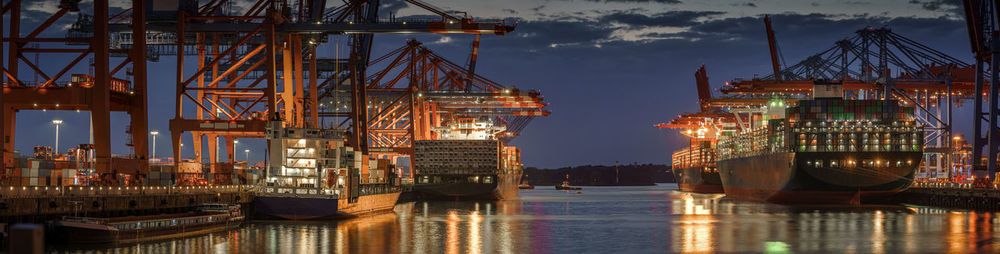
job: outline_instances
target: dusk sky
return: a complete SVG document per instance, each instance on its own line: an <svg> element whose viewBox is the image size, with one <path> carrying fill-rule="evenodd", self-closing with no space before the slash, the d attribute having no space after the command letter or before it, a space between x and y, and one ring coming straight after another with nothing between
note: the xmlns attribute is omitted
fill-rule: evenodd
<svg viewBox="0 0 1000 254"><path fill-rule="evenodd" d="M698 110L693 73L702 64L706 65L712 88L718 88L726 81L770 74L770 62L762 19L765 14L771 15L779 46L787 63L791 64L831 46L837 40L852 36L854 31L867 27L888 27L897 33L971 63L972 57L959 1L930 0L768 1L620 0L520 0L486 1L426 0L441 9L464 11L475 18L519 21L516 31L505 36L485 35L482 40L477 73L501 84L526 89L541 89L553 115L534 120L512 144L522 148L524 165L547 168L590 164L639 163L669 164L669 154L687 141L675 131L656 129L653 124L668 121L679 114ZM53 143L54 127L48 122L55 117L65 120L60 141L63 151L70 145L88 142L87 129L89 115L85 112L21 111L17 122L16 149L30 152L32 146ZM149 65L150 128L161 130L156 149L159 156L169 156L168 120L174 115L175 67L174 57L170 56ZM376 35L373 55L378 56L403 45L407 38L415 38L433 50L457 63L465 63L473 35ZM25 2L24 27L31 28L57 10L58 0ZM125 113L114 113L112 121L113 154L128 153L124 142L127 119ZM433 14L397 1L383 0L381 17L394 13L398 17ZM253 149L251 159L263 158L264 141L248 139L240 143L240 151L248 145ZM956 111L955 123L969 123L970 105ZM64 27L75 19L75 15L67 15L55 26ZM971 135L969 124L959 124L958 133ZM62 37L65 31L48 32L49 37ZM112 0L112 6L124 6L125 0ZM89 1L84 1L83 11L91 11ZM86 73L86 64L76 72ZM184 157L192 156L188 148Z"/></svg>

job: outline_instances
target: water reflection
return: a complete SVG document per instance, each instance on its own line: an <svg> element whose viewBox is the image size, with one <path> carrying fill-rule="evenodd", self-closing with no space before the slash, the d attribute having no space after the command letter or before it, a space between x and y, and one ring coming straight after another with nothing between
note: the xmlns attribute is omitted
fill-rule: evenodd
<svg viewBox="0 0 1000 254"><path fill-rule="evenodd" d="M682 193L661 186L627 188L591 187L583 195L546 190L524 192L519 200L492 202L417 202L398 205L393 213L335 222L256 221L236 230L168 241L125 246L84 246L84 250L70 251L81 253L139 253L162 252L199 253L213 252L272 253L611 253L622 252L637 253L776 252L891 253L1000 252L996 242L998 219L995 214L906 206L787 206L735 201L720 195L703 195ZM52 250L67 250L67 245Z"/></svg>

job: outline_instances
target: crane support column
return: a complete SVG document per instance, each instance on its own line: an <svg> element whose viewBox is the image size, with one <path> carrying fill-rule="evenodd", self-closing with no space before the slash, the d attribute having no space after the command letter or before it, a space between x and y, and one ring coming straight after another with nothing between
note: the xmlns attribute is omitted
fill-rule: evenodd
<svg viewBox="0 0 1000 254"><path fill-rule="evenodd" d="M998 147L1000 140L997 136L998 132L997 127L998 113L998 93L1000 93L1000 64L1000 39L997 33L994 31L990 49L991 51L991 79L989 109L989 126L987 135L988 139L988 147L987 176L989 180L994 181L997 167L997 157Z"/></svg>
<svg viewBox="0 0 1000 254"><path fill-rule="evenodd" d="M95 83L92 89L93 95L93 102L91 110L91 119L94 126L94 145L96 153L96 162L95 169L100 175L115 174L111 169L110 132L110 92L109 87L110 83L109 70L109 37L104 35L108 34L108 0L94 0L94 17L95 35L92 39L91 47L94 51L94 72ZM110 179L117 179L114 175Z"/></svg>
<svg viewBox="0 0 1000 254"><path fill-rule="evenodd" d="M133 36L134 43L130 53L130 58L132 59L133 77L133 87L135 96L133 98L133 106L130 111L131 120L130 124L134 150L136 156L140 161L140 168L144 169L148 168L149 149L148 142L149 132L148 128L147 93L146 42L146 36ZM146 34L145 21L145 0L133 0L132 22L133 28L133 34L141 35Z"/></svg>

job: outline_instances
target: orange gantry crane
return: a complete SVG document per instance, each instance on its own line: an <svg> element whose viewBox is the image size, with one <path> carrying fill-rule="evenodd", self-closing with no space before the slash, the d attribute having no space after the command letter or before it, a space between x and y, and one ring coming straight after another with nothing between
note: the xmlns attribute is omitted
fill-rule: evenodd
<svg viewBox="0 0 1000 254"><path fill-rule="evenodd" d="M366 67L374 33L433 33L506 34L515 28L502 21L481 23L466 17L455 17L420 1L407 1L441 15L440 20L379 20L377 0L355 0L339 2L330 8L325 0L292 1L282 0L255 0L249 2L249 9L239 9L230 0L189 1L149 4L153 1L132 0L130 8L110 16L108 0L95 0L93 14L80 14L65 38L38 38L39 34L67 13L79 11L78 0L62 0L59 11L26 36L21 36L20 27L21 0L12 0L3 5L2 12L11 22L3 39L10 59L3 70L4 95L3 99L4 169L12 168L15 112L24 109L91 110L94 125L97 172L113 177L118 173L141 174L147 169L146 60L158 60L163 55L175 55L177 64L175 117L170 122L175 161L180 162L181 134L192 132L196 161L201 162L202 136L212 140L224 136L226 151L231 161L234 155L233 146L235 137L264 137L265 121L279 120L292 127L319 126L319 59L316 47L333 35L350 35L351 57L332 62L348 71L338 83L350 86L351 98L350 129L357 137L349 143L357 147L367 147L367 121L354 119L368 119ZM109 113L113 110L127 111L133 116L129 131L135 155L127 159L111 161ZM35 63L22 56L24 52L79 54L56 75L48 75ZM86 85L74 85L61 80L71 68L92 54L94 71ZM41 84L26 84L21 66L27 67L45 78ZM26 48L27 43L69 44L59 48ZM216 142L208 142L213 169L217 161ZM129 65L135 84L120 84ZM196 70L186 69L188 56L197 56ZM126 56L113 64L112 59L119 56Z"/></svg>
<svg viewBox="0 0 1000 254"><path fill-rule="evenodd" d="M3 41L8 60L3 69L2 115L3 149L2 157L4 171L14 168L15 123L17 112L21 110L79 110L91 111L97 172L109 179L118 173L127 174L138 174L145 171L148 155L147 134L146 62L147 52L144 48L145 38L135 39L135 48L114 48L110 46L109 21L117 17L109 15L108 0L94 0L92 14L87 15L93 22L87 24L92 32L63 37L48 37L54 30L52 26L55 22L65 18L69 13L80 12L79 0L69 0L61 1L56 11L28 33L23 35L21 23L25 0L10 0L2 8L3 17L10 20L4 27ZM111 153L110 115L113 111L128 112L131 120L127 131L130 135L127 144L133 148L133 155L126 158L112 158ZM91 74L70 73L87 56L93 59ZM130 33L145 33L145 23L128 21L123 22ZM37 62L25 57L25 53L44 54L45 62ZM145 10L147 2L140 0L133 0L134 9ZM26 76L39 75L44 80L36 83L27 82ZM133 14L134 20L145 20L145 12L139 11ZM58 69L56 73L46 72L45 69ZM28 44L40 45L34 48Z"/></svg>
<svg viewBox="0 0 1000 254"><path fill-rule="evenodd" d="M464 118L487 119L506 128L499 136L507 144L536 116L546 116L551 112L542 109L547 105L538 91L522 91L516 88L505 86L470 72L467 68L441 57L416 40L409 40L405 45L370 61L368 69L380 69L366 78L367 103L367 141L369 152L374 156L399 157L412 157L414 140L438 140L440 135L431 131L437 127L446 127L447 123ZM320 95L320 105L324 105L320 111L320 118L331 121L328 127L343 128L349 119L349 108L343 104L344 98L349 97L349 87L342 85L326 85L329 89Z"/></svg>

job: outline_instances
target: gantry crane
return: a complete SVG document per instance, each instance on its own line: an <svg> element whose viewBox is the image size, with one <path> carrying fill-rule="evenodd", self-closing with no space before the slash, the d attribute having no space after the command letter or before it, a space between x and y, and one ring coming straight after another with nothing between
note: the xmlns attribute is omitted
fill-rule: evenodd
<svg viewBox="0 0 1000 254"><path fill-rule="evenodd" d="M780 69L776 43L770 24L770 18L764 18L774 74L749 80L736 79L719 90L722 94L739 97L778 94L789 96L804 96L812 93L813 81L818 79L841 80L847 97L857 99L896 99L907 105L917 108L916 118L925 125L926 166L929 171L932 163L939 169L950 168L950 159L946 157L951 152L953 103L960 106L963 101L975 98L975 66L884 28L868 27L857 31L853 37L838 41L832 46L793 65Z"/></svg>
<svg viewBox="0 0 1000 254"><path fill-rule="evenodd" d="M547 105L538 91L522 91L512 87L505 86L470 72L467 68L441 57L415 40L409 40L405 45L370 61L367 68L381 70L366 77L367 105L367 135L365 139L369 145L369 151L376 156L403 157L412 157L414 140L431 140L440 138L433 130L463 118L488 118L493 122L506 127L504 132L497 135L506 143L515 138L533 117L549 115L549 111L542 109ZM320 105L325 105L320 111L320 117L331 122L331 127L342 128L348 120L347 105L342 104L343 98L350 96L348 86L330 86L321 95Z"/></svg>
<svg viewBox="0 0 1000 254"><path fill-rule="evenodd" d="M347 60L328 62L347 69L345 82L351 89L351 119L367 119L366 71L373 33L435 33L506 34L515 28L502 21L479 23L466 16L456 17L420 1L407 1L442 16L441 20L378 20L378 1L352 0L328 9L324 0L295 1L255 0L247 10L237 10L229 0L212 0L200 5L195 1L178 1L167 4L149 5L148 1L134 0L130 8L110 16L107 0L96 0L93 15L81 15L64 38L35 38L37 34L67 12L76 11L78 1L62 1L58 12L28 37L19 37L20 0L14 0L4 5L3 12L11 21L11 36L3 37L12 56L20 56L27 42L45 42L88 45L82 49L31 49L36 52L81 53L65 70L50 78L24 57L13 57L5 70L5 91L21 89L30 96L19 96L24 99L68 91L66 96L85 97L87 104L55 103L30 106L75 109L89 109L93 111L98 172L114 175L111 164L108 113L119 108L133 113L133 123L130 128L135 149L137 166L127 173L138 174L145 168L146 144L145 60L159 60L161 55L177 55L177 82L175 116L170 125L175 161L180 162L181 133L192 132L196 159L201 159L201 137L225 137L228 157L232 159L234 137L263 137L267 121L280 120L291 126L318 126L319 61L315 47L325 42L328 35L351 35L352 54ZM50 89L67 70L92 52L95 56L93 80L86 85L70 89ZM4 120L5 148L4 165L10 165L13 146L13 106L5 105ZM47 78L41 89L25 86L18 75L19 63L24 63ZM134 88L124 85L127 97L111 87L120 86L111 79L130 63L136 80ZM355 138L350 144L365 149L368 135L366 121L352 121ZM197 70L185 73L185 57L197 55ZM129 57L113 68L108 58L122 54ZM209 142L210 158L215 173L216 155L215 142ZM127 162L115 162L114 169L124 169ZM186 103L195 109L193 118L185 108Z"/></svg>
<svg viewBox="0 0 1000 254"><path fill-rule="evenodd" d="M974 112L973 119L974 133L972 137L972 162L974 171L983 179L988 179L988 181L977 182L977 187L988 187L990 182L997 183L998 152L1000 152L1000 124L997 119L1000 112L998 105L1000 89L1000 40L998 40L1000 29L997 11L1000 11L1000 4L994 1L976 0L963 0L963 4L971 48L971 50L975 57L974 84ZM988 96L988 108L983 109L984 96ZM984 166L983 157L984 148L987 155ZM987 62L990 68L986 69Z"/></svg>
<svg viewBox="0 0 1000 254"><path fill-rule="evenodd" d="M3 108L0 112L3 119L3 169L12 169L16 115L19 110L90 110L93 130L97 172L110 181L119 173L134 175L145 171L147 164L147 134L146 61L145 38L136 38L134 48L115 48L110 46L109 28L109 21L117 17L109 15L108 0L94 0L92 15L87 15L91 22L87 24L91 32L70 37L61 38L41 36L51 31L52 25L72 12L80 12L79 0L60 0L59 9L26 35L22 35L21 14L25 1L11 0L4 4L2 10L3 18L9 18L10 22L5 28L8 33L3 36L8 61L3 70ZM132 156L125 158L111 158L110 115L112 111L128 112L131 117L127 131L130 136L126 143L134 149ZM87 56L93 57L92 74L69 73ZM132 33L145 33L145 22L122 21L124 29ZM146 1L133 0L132 4L137 11L131 15L136 20L145 20ZM44 62L36 62L24 57L24 53L37 53L46 55ZM45 80L38 83L25 82L25 78L33 74L40 75ZM69 63L59 64L60 55L71 55ZM60 71L51 75L43 70L54 67ZM44 47L27 47L28 43L44 44ZM23 67L28 67L30 73L22 73ZM64 80L72 75L70 82Z"/></svg>

